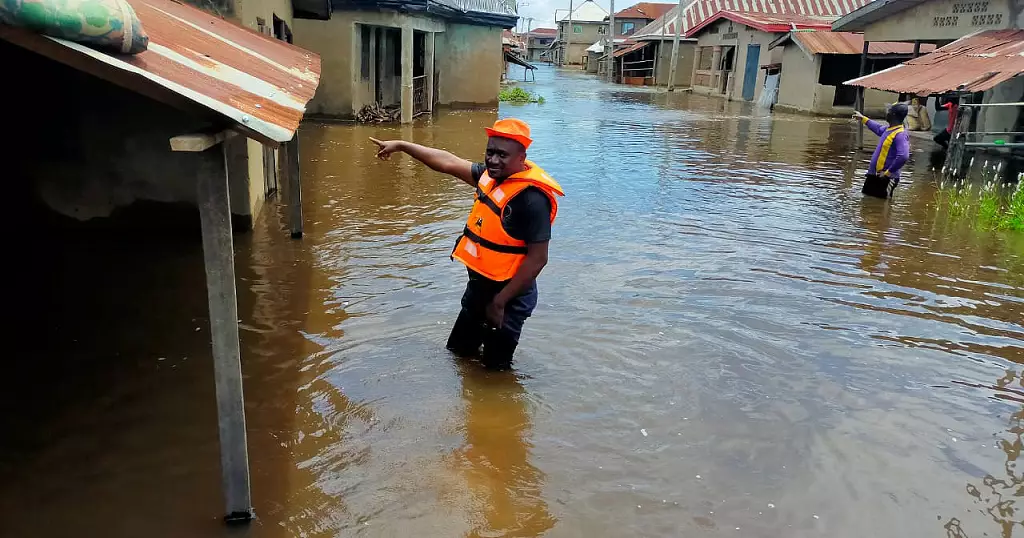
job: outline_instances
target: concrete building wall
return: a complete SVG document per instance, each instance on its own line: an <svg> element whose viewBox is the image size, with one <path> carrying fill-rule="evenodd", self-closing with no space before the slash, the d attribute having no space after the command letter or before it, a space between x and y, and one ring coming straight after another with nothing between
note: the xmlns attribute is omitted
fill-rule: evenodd
<svg viewBox="0 0 1024 538"><path fill-rule="evenodd" d="M833 104L835 100L836 86L818 84L822 60L822 55L815 55L813 59L808 58L796 45L790 44L783 47L778 47L774 50L782 49L782 73L779 92L776 106L782 109L824 115L838 116L852 114L855 109L851 106L837 106ZM898 94L869 89L865 93L865 113L869 115L883 115L887 104L897 101Z"/></svg>
<svg viewBox="0 0 1024 538"><path fill-rule="evenodd" d="M1021 28L1024 23L1024 3L1019 0L988 0L981 2L966 2L974 11L970 13L958 13L965 2L962 0L935 0L925 2L904 11L885 18L867 27L864 32L865 38L870 41L931 40L954 40L978 31L996 29Z"/></svg>
<svg viewBox="0 0 1024 538"><path fill-rule="evenodd" d="M200 153L170 151L169 139L174 136L198 132L210 127L208 122L66 66L0 41L0 55L11 72L31 72L33 77L23 77L17 85L0 85L0 99L20 104L5 111L5 117L17 130L5 130L13 136L3 135L5 179L29 185L36 199L54 212L82 221L109 216L138 202L157 202L196 205L197 178L207 174L223 175L224 155L217 149ZM231 185L233 197L247 202L248 182L244 179ZM245 214L249 208L232 205L232 213Z"/></svg>
<svg viewBox="0 0 1024 538"><path fill-rule="evenodd" d="M777 105L801 111L816 111L817 91L820 64L820 56L816 55L813 59L808 58L806 54L795 45L790 44L783 47L778 47L774 50L783 49L782 70L777 101Z"/></svg>
<svg viewBox="0 0 1024 538"><path fill-rule="evenodd" d="M977 131L1000 132L1006 132L1019 131L1018 127L1022 110L1017 107L990 107L977 109L981 111L977 127ZM991 90L984 92L982 102L983 103L1019 102L1024 93L1024 77L1016 77L997 86Z"/></svg>
<svg viewBox="0 0 1024 538"><path fill-rule="evenodd" d="M363 80L361 59L362 49L361 25L371 26L381 33L385 28L396 29L409 26L415 31L433 33L435 70L439 75L436 90L441 105L464 106L492 105L496 103L503 66L501 39L501 28L453 23L430 17L389 12L335 11L329 21L296 20L295 44L320 54L322 59L321 81L316 95L306 109L310 115L351 119L363 106L375 102L373 87L374 76L379 65L374 46L371 46L371 77ZM391 41L384 40L384 70L381 77L384 102L400 103L401 81L391 68L394 54L400 54L400 40L391 48Z"/></svg>
<svg viewBox="0 0 1024 538"><path fill-rule="evenodd" d="M567 21L559 23L560 39L568 42L568 46L563 45L566 51L565 62L571 65L581 65L583 57L587 55L586 49L598 41L607 37L607 22L582 22L574 21L572 26L578 26L583 32L574 34Z"/></svg>
<svg viewBox="0 0 1024 538"><path fill-rule="evenodd" d="M675 82L675 86L684 87L690 86L696 48L693 42L680 41ZM659 41L651 45L657 47L657 65L655 71L656 84L667 87L673 46L672 40Z"/></svg>
<svg viewBox="0 0 1024 538"><path fill-rule="evenodd" d="M500 81L503 68L503 57L501 43L502 28L450 23L444 34L437 34L435 44L435 69L439 70L438 91L439 105L464 106L496 105L500 86Z"/></svg>
<svg viewBox="0 0 1024 538"><path fill-rule="evenodd" d="M758 57L753 101L757 101L763 88L765 75L765 71L759 68L762 65L772 63L773 51L768 50L768 46L779 34L762 32L738 23L726 20L721 20L703 29L697 39L697 47L735 46L735 57L726 93L726 97L732 100L742 100L742 95L748 50L748 44L759 44L760 48ZM719 94L719 88L713 88L705 86L697 86L693 90L702 93Z"/></svg>

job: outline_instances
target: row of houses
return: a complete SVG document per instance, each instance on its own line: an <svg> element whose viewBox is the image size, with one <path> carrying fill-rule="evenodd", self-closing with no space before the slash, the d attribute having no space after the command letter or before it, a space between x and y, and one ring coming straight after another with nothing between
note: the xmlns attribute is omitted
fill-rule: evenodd
<svg viewBox="0 0 1024 538"><path fill-rule="evenodd" d="M667 85L675 33L681 33L674 85L689 87L693 92L760 103L769 107L825 115L845 115L857 110L876 115L895 100L919 97L932 119L944 124L946 117L936 118L936 96L950 92L993 92L975 97L980 101L1021 102L1022 90L1020 43L1024 4L1016 0L965 1L961 0L693 0L681 6L665 4L641 4L617 13L614 37L608 37L608 13L589 0L561 19L549 53L556 63L575 65L594 73L604 73L610 41L615 42L612 54L615 82L631 84ZM1018 114L1003 113L1004 122L1011 128ZM634 25L645 20L637 15L652 17L638 30ZM943 82L924 82L919 79L939 79ZM968 81L972 75L983 81Z"/></svg>

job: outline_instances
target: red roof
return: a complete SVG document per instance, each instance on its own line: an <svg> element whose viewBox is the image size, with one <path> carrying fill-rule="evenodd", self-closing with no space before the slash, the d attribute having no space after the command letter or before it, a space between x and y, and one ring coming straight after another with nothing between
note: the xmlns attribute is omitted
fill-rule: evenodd
<svg viewBox="0 0 1024 538"><path fill-rule="evenodd" d="M614 14L616 18L626 18L654 20L663 15L677 5L666 3L641 2Z"/></svg>
<svg viewBox="0 0 1024 538"><path fill-rule="evenodd" d="M810 54L862 54L864 41L863 34L855 33L822 31L800 31L791 33L790 37L797 42L801 49ZM907 42L870 42L868 53L881 55L888 54L913 54L915 44ZM921 43L920 52L925 53L932 52L936 48L934 44Z"/></svg>
<svg viewBox="0 0 1024 538"><path fill-rule="evenodd" d="M705 19L685 33L687 37L693 37L700 33L702 29L719 20L726 19L751 27L764 32L775 33L786 33L793 29L814 29L829 30L834 19L830 17L817 17L794 13L784 14L773 14L730 11L720 11L710 17Z"/></svg>
<svg viewBox="0 0 1024 538"><path fill-rule="evenodd" d="M549 35L553 36L557 35L558 30L553 28L538 28L530 30L529 34L532 35L536 34L543 35Z"/></svg>
<svg viewBox="0 0 1024 538"><path fill-rule="evenodd" d="M962 38L933 52L880 72L846 82L845 84L889 91L922 95L961 90L972 92L984 91L1024 73L1024 30L990 30Z"/></svg>
<svg viewBox="0 0 1024 538"><path fill-rule="evenodd" d="M188 111L213 112L227 118L248 135L268 143L284 142L291 139L319 83L321 63L317 54L258 33L174 0L129 0L150 39L148 50L134 55L112 55L72 42L1 24L0 38L77 69Z"/></svg>
<svg viewBox="0 0 1024 538"><path fill-rule="evenodd" d="M773 16L791 14L797 14L812 17L818 17L834 20L871 2L871 0L694 0L683 8L683 33L689 36L693 28L722 10L744 13L756 13ZM674 35L678 8L674 8L634 34L635 38L654 38L663 35L670 36Z"/></svg>

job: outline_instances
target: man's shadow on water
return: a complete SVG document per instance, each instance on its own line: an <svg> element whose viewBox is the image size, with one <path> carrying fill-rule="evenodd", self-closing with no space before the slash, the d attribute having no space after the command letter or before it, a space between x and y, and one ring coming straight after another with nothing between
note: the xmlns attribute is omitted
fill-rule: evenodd
<svg viewBox="0 0 1024 538"><path fill-rule="evenodd" d="M454 463L465 480L473 501L470 511L473 528L466 536L473 538L486 536L532 537L541 535L552 528L557 520L549 511L542 492L545 474L530 462L532 420L527 393L515 370L497 371L486 369L474 360L455 358L454 365L462 382L462 398L464 405L464 444L453 452Z"/></svg>

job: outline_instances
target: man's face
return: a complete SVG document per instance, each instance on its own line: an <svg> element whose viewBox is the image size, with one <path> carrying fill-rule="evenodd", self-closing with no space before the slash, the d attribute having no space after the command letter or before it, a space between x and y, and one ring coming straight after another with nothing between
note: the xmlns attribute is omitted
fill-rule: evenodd
<svg viewBox="0 0 1024 538"><path fill-rule="evenodd" d="M495 179L503 179L526 169L525 160L526 154L525 149L520 143L510 139L498 137L490 137L488 143L485 161L488 175Z"/></svg>

